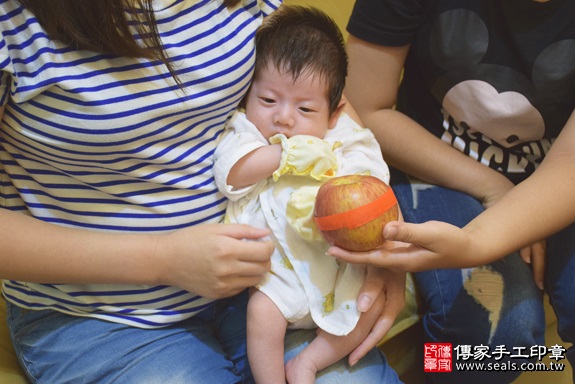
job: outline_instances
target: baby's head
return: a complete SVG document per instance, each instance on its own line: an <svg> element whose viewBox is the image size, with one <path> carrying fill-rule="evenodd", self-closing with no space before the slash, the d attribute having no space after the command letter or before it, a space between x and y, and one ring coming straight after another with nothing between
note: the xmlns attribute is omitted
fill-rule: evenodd
<svg viewBox="0 0 575 384"><path fill-rule="evenodd" d="M338 27L330 17L318 9L298 6L283 6L266 18L256 34L256 58L254 78L244 104L248 118L268 138L277 133L283 133L289 137L299 133L323 137L329 128L333 128L343 107L342 96L347 74L347 57L343 37Z"/></svg>

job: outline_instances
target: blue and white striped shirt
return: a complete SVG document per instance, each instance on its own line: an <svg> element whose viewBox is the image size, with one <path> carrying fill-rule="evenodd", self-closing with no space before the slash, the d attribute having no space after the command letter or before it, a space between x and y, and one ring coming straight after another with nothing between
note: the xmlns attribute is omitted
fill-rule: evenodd
<svg viewBox="0 0 575 384"><path fill-rule="evenodd" d="M0 103L7 106L0 127L0 206L58 225L99 231L157 233L175 230L197 224L219 222L225 212L226 200L217 190L212 171L213 153L227 116L233 111L248 88L253 69L254 55L253 36L263 17L278 7L282 0L242 0L241 5L232 9L225 8L219 0L155 0L154 9L162 41L186 89L181 91L164 64L143 59L119 58L87 51L76 51L57 41L50 40L34 17L15 0L0 0ZM81 316L91 316L141 327L154 327L168 325L188 317L210 305L211 301L175 287L159 286L33 284L24 282L4 281L4 294L9 301L30 309L49 308Z"/></svg>

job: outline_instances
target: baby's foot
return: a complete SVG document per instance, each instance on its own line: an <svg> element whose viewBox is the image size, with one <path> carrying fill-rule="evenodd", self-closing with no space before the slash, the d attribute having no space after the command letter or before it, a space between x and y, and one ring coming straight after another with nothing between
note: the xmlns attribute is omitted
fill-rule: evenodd
<svg viewBox="0 0 575 384"><path fill-rule="evenodd" d="M287 362L285 369L287 383L292 384L314 384L316 376L317 369L311 360L302 358L298 355Z"/></svg>

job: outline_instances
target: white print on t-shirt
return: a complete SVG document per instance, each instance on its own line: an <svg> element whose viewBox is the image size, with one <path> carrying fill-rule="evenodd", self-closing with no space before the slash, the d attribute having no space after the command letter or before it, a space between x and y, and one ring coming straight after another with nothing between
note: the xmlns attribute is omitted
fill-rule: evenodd
<svg viewBox="0 0 575 384"><path fill-rule="evenodd" d="M467 125L465 121L458 122L443 109L442 111L444 117L443 126L445 131L441 138L442 140L460 151L485 165L506 173L531 173L540 163L549 150L554 140L555 139L542 139L526 142L521 141L517 146L510 151L508 150L504 151L503 146L495 142L481 132Z"/></svg>

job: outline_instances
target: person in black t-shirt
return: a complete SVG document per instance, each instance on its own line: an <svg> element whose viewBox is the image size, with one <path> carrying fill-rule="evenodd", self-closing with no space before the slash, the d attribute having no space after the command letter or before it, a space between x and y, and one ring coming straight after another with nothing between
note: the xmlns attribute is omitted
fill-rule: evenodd
<svg viewBox="0 0 575 384"><path fill-rule="evenodd" d="M385 267L413 272L425 304L424 325L428 341L494 348L503 346L512 353L545 344L542 290L546 289L559 320L559 333L566 343L575 342L575 224L575 203L571 192L575 186L575 154L573 149L575 97L575 3L568 0L478 0L458 1L436 0L358 0L348 26L350 67L346 96L378 139L387 162L394 167L391 180L407 224L394 223L385 227L386 237L415 244L390 252L382 250L362 255L333 248L328 253L345 261L366 262ZM511 382L522 372L459 372L454 368L450 374L430 374L432 382ZM575 351L568 349L567 357L573 364Z"/></svg>

